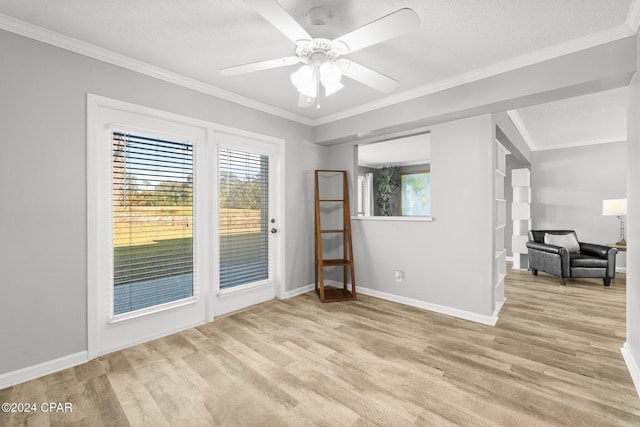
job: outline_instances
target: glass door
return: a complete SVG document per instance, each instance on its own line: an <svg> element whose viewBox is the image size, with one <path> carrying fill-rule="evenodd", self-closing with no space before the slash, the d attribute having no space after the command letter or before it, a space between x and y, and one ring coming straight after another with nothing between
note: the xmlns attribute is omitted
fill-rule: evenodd
<svg viewBox="0 0 640 427"><path fill-rule="evenodd" d="M279 231L279 219L275 211L275 180L274 167L277 163L277 147L265 142L236 137L224 137L226 143L218 145L217 167L218 187L218 269L219 287L216 314L232 311L274 297L276 293L275 285L276 281L274 266L276 262L274 247Z"/></svg>

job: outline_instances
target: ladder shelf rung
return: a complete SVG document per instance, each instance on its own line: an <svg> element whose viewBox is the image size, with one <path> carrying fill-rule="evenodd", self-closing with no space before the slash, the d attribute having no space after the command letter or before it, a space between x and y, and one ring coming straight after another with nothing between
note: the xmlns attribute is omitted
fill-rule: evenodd
<svg viewBox="0 0 640 427"><path fill-rule="evenodd" d="M342 199L320 199L319 202L344 202L344 200Z"/></svg>
<svg viewBox="0 0 640 427"><path fill-rule="evenodd" d="M324 259L320 262L325 266L339 266L350 265L350 260L348 259Z"/></svg>
<svg viewBox="0 0 640 427"><path fill-rule="evenodd" d="M351 300L355 299L353 293L349 291L344 289L327 287L324 290L325 298L325 302L334 302ZM321 293L318 291L315 292L319 295Z"/></svg>
<svg viewBox="0 0 640 427"><path fill-rule="evenodd" d="M329 229L325 230L320 230L321 233L343 233L347 231L346 229Z"/></svg>

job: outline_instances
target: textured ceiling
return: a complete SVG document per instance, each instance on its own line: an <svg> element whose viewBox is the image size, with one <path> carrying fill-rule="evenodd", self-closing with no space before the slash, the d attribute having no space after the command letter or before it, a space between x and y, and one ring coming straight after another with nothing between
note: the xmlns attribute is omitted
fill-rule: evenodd
<svg viewBox="0 0 640 427"><path fill-rule="evenodd" d="M294 54L294 45L241 0L69 0L61 1L39 0L0 0L0 12L35 25L60 33L299 115L314 119L378 100L386 96L350 79L342 91L323 101L321 110L297 108L297 94L288 77L296 66L231 77L222 76L218 70L225 67ZM347 57L400 81L397 94L542 49L588 35L625 23L631 0L455 0L395 0L373 1L305 0L279 0L280 4L313 36L336 37L403 7L413 8L420 17L421 27L412 33L353 53ZM332 16L325 28L312 28L304 18L305 10L318 5L324 6Z"/></svg>
<svg viewBox="0 0 640 427"><path fill-rule="evenodd" d="M627 117L626 113L627 105L628 88L625 87L520 109L518 113L530 137L530 144L537 149L545 149L599 143L625 141L627 134Z"/></svg>

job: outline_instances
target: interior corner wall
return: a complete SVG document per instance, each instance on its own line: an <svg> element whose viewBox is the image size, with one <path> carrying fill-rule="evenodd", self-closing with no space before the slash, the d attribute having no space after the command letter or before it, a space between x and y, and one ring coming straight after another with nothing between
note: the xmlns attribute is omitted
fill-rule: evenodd
<svg viewBox="0 0 640 427"><path fill-rule="evenodd" d="M626 162L628 167L627 186L627 223L628 227L627 238L628 244L627 261L628 265L627 274L627 333L625 347L631 359L627 361L637 390L640 394L640 167L640 119L640 76L637 71L629 87L627 123L627 153ZM637 68L640 71L640 34L636 34Z"/></svg>
<svg viewBox="0 0 640 427"><path fill-rule="evenodd" d="M359 287L396 296L485 316L493 315L493 287L492 283L493 249L493 178L494 172L492 149L494 143L492 118L489 114L431 126L431 197L433 222L354 219L352 223L356 282ZM354 171L354 142L329 147L329 157L332 168ZM400 284L394 280L395 269L403 271L405 279ZM352 181L351 194L355 194Z"/></svg>
<svg viewBox="0 0 640 427"><path fill-rule="evenodd" d="M532 227L539 229L572 229L576 231L580 241L603 244L616 242L619 235L619 220L614 216L602 216L602 202L606 199L625 198L627 190L627 169L626 165L627 149L627 142L619 142L561 149L540 151L533 152L532 173ZM619 253L617 257L617 267L624 268L626 264L626 253Z"/></svg>
<svg viewBox="0 0 640 427"><path fill-rule="evenodd" d="M312 143L313 131L310 127L147 76L5 31L0 31L0 51L3 57L0 72L0 113L3 134L0 161L0 185L2 197L0 204L0 375L87 350L87 233L86 94L91 93L283 139L285 143L285 279L288 290L313 283L313 171L326 161L326 148Z"/></svg>

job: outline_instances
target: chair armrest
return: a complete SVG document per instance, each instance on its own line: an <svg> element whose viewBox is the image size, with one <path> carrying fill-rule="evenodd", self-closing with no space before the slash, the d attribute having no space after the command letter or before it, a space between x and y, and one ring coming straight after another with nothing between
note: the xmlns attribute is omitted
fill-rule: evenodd
<svg viewBox="0 0 640 427"><path fill-rule="evenodd" d="M581 253L583 254L592 256L607 260L606 278L611 278L615 277L616 256L618 252L618 248L612 248L608 246L588 243L580 243Z"/></svg>
<svg viewBox="0 0 640 427"><path fill-rule="evenodd" d="M525 243L529 251L529 261L530 267L561 277L570 277L570 262L569 253L567 249L563 247L541 243L533 241L529 241Z"/></svg>
<svg viewBox="0 0 640 427"><path fill-rule="evenodd" d="M611 251L615 251L613 255L617 254L618 250L617 248L613 248L603 245L588 243L579 242L580 246L580 250L582 254L588 255L604 259L608 258Z"/></svg>
<svg viewBox="0 0 640 427"><path fill-rule="evenodd" d="M546 244L533 241L529 241L525 243L527 248L555 254L560 254L560 250L565 249L565 248L559 246L551 245Z"/></svg>

